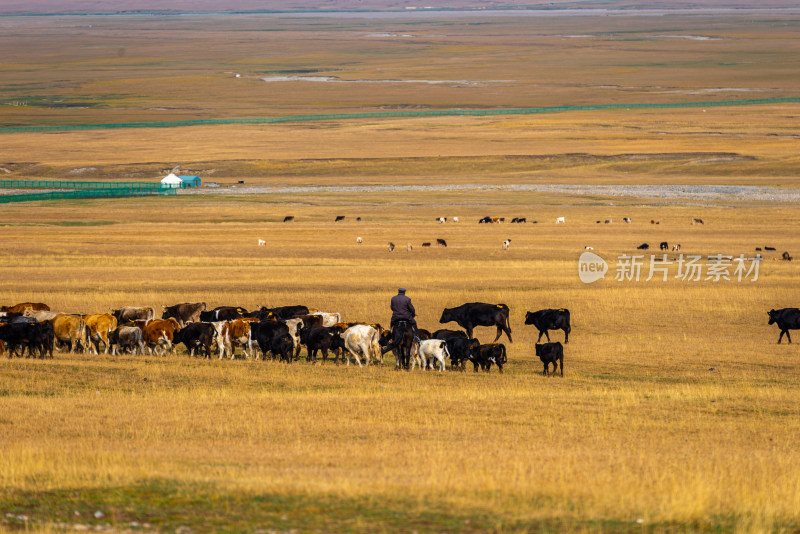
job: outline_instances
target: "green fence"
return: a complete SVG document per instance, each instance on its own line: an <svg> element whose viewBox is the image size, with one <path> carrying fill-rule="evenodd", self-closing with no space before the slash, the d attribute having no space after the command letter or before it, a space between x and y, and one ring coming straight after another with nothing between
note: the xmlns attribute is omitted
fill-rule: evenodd
<svg viewBox="0 0 800 534"><path fill-rule="evenodd" d="M177 189L162 189L154 190L121 188L63 191L58 191L42 193L33 193L6 195L0 195L0 204L17 202L40 201L67 199L102 198L143 196L158 195L177 195Z"/></svg>
<svg viewBox="0 0 800 534"><path fill-rule="evenodd" d="M137 191L158 191L171 188L163 186L161 183L143 182L100 182L80 181L58 180L0 180L0 188L7 189L59 189L82 190L108 190L121 189Z"/></svg>
<svg viewBox="0 0 800 534"><path fill-rule="evenodd" d="M470 110L437 110L351 113L293 116L268 118L216 119L206 119L175 121L71 125L51 126L32 126L0 127L0 133L47 132L116 129L147 128L163 128L208 125L267 124L296 122L385 118L406 118L456 116L491 116L554 113L572 111L624 110L637 109L668 109L776 104L800 102L800 97L786 97L743 100L711 101L668 103L605 104L597 105L570 105L547 107Z"/></svg>

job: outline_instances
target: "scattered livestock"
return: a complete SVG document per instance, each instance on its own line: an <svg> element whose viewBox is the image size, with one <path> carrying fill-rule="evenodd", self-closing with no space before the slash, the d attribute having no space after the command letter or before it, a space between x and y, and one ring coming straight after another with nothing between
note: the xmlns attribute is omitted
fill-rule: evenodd
<svg viewBox="0 0 800 534"><path fill-rule="evenodd" d="M295 217L293 216L285 216L283 220L283 222L290 222L295 220Z"/></svg>
<svg viewBox="0 0 800 534"><path fill-rule="evenodd" d="M594 248L590 246L585 246L584 249L587 250L594 250Z"/></svg>
<svg viewBox="0 0 800 534"><path fill-rule="evenodd" d="M777 324L780 329L778 344L780 344L783 336L785 334L789 343L791 344L791 338L788 330L796 329L800 329L800 309L796 308L784 308L777 310L772 309L768 313L769 318L768 325Z"/></svg>
<svg viewBox="0 0 800 534"><path fill-rule="evenodd" d="M554 343L536 344L535 349L536 354L540 359L544 365L543 374L544 376L548 375L550 362L554 365L553 374L559 369L559 361L560 363L561 376L563 377L563 345L559 342Z"/></svg>
<svg viewBox="0 0 800 534"><path fill-rule="evenodd" d="M393 252L395 248L395 244L391 242L389 242L388 245L388 250L389 252Z"/></svg>
<svg viewBox="0 0 800 534"><path fill-rule="evenodd" d="M411 243L407 244L407 252L412 252L413 250L413 248L411 244L409 244Z"/></svg>
<svg viewBox="0 0 800 534"><path fill-rule="evenodd" d="M568 337L571 330L569 309L563 308L560 309L544 309L533 312L527 312L525 318L525 324L535 326L539 332L539 336L537 342L541 340L542 335L546 336L548 343L550 340L548 330L563 330L565 334L565 344L568 343Z"/></svg>
<svg viewBox="0 0 800 534"><path fill-rule="evenodd" d="M363 240L360 236L356 238L356 241L357 245L361 245L363 242Z"/></svg>
<svg viewBox="0 0 800 534"><path fill-rule="evenodd" d="M473 329L477 326L496 326L497 332L495 342L499 339L502 333L505 332L510 342L513 342L511 336L511 330L509 326L509 319L510 311L507 305L503 304L497 304L479 303L467 303L454 308L445 308L440 319L440 323L456 322L460 326L465 329L468 338L472 338Z"/></svg>
<svg viewBox="0 0 800 534"><path fill-rule="evenodd" d="M626 223L631 223L631 218L627 217L623 217L623 221Z"/></svg>
<svg viewBox="0 0 800 534"><path fill-rule="evenodd" d="M648 243L644 243L638 246L637 247L638 250L647 250L649 249L649 245Z"/></svg>
<svg viewBox="0 0 800 534"><path fill-rule="evenodd" d="M792 259L792 258L788 252L786 251L782 253L782 259L786 261L791 261Z"/></svg>
<svg viewBox="0 0 800 534"><path fill-rule="evenodd" d="M436 220L437 222L441 224L446 222L447 220L447 218L445 217L438 217Z"/></svg>
<svg viewBox="0 0 800 534"><path fill-rule="evenodd" d="M557 217L556 220L556 224L564 224L565 222L565 217Z"/></svg>
<svg viewBox="0 0 800 534"><path fill-rule="evenodd" d="M452 220L452 222L457 223L459 222L459 218L457 217L453 217Z"/></svg>
<svg viewBox="0 0 800 534"><path fill-rule="evenodd" d="M438 246L446 247L448 246L446 241L444 239L438 238L436 240Z"/></svg>
<svg viewBox="0 0 800 534"><path fill-rule="evenodd" d="M266 241L262 239L258 239L257 244L258 246L263 247L266 245Z"/></svg>
<svg viewBox="0 0 800 534"><path fill-rule="evenodd" d="M698 218L693 218L692 221L692 225L703 225L704 223L702 219Z"/></svg>
<svg viewBox="0 0 800 534"><path fill-rule="evenodd" d="M514 223L520 224L528 222L527 221L525 217L516 217L518 218L513 218L511 221L512 225Z"/></svg>
<svg viewBox="0 0 800 534"><path fill-rule="evenodd" d="M677 244L673 246L672 250L675 251L680 251L681 249L681 245L679 244Z"/></svg>
<svg viewBox="0 0 800 534"><path fill-rule="evenodd" d="M613 220L611 219L608 219L604 220L605 225L606 224L610 224L613 223Z"/></svg>
<svg viewBox="0 0 800 534"><path fill-rule="evenodd" d="M507 239L502 242L502 246L504 250L508 250L509 247L511 242L511 239Z"/></svg>
<svg viewBox="0 0 800 534"><path fill-rule="evenodd" d="M345 220L345 216L341 215L340 216L336 216L334 222L338 222L343 221Z"/></svg>
<svg viewBox="0 0 800 534"><path fill-rule="evenodd" d="M661 242L660 245L660 250L664 251L668 251L669 249L669 247L668 242Z"/></svg>
<svg viewBox="0 0 800 534"><path fill-rule="evenodd" d="M429 247L431 246L431 242L424 242L420 245L423 247Z"/></svg>

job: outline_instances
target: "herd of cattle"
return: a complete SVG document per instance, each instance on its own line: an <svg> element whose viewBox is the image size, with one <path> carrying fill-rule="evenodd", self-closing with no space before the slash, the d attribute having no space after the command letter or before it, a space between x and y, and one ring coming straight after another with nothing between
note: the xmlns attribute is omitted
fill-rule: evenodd
<svg viewBox="0 0 800 534"><path fill-rule="evenodd" d="M337 365L340 359L349 365L352 356L358 364L383 363L382 347L390 344L393 332L373 323L344 323L339 313L312 311L302 304L249 311L241 307L224 306L208 310L205 303L183 303L164 307L160 319L156 319L154 308L127 306L103 314L75 315L50 311L46 304L28 302L0 308L0 355L7 349L9 357L26 355L52 358L54 349L99 353L102 347L105 353L164 354L183 344L190 356L235 358L239 346L244 358L274 358L287 363L298 360L303 347L307 351L306 360L316 362L318 352L326 362L330 351ZM433 332L419 328L419 341L414 343L411 367L436 368L443 372L447 358L452 368L463 371L469 360L477 373L479 368L487 372L495 364L501 373L507 361L506 346L497 342L504 333L512 342L509 321L510 309L504 304L468 303L455 308L444 308L439 323L456 322L463 330L440 329ZM526 313L525 324L534 326L539 333L535 349L544 366L543 374L548 374L550 364L563 375L563 344L550 341L549 330L564 330L566 344L571 330L569 309L546 309ZM780 329L779 344L785 334L791 344L789 330L800 329L800 308L786 308L768 311L770 325L777 324ZM495 342L483 344L472 335L476 326L495 326L497 330ZM544 334L548 343L538 344Z"/></svg>
<svg viewBox="0 0 800 534"><path fill-rule="evenodd" d="M101 314L81 315L54 312L44 303L27 302L7 307L0 307L0 354L8 350L8 357L52 357L55 349L73 352L149 354L162 355L183 344L190 356L235 358L238 348L246 359L276 359L288 363L298 360L302 349L306 348L306 360L316 362L319 353L326 362L330 351L336 364L343 360L349 365L352 357L358 365L383 362L382 348L392 342L392 332L374 323L344 323L339 313L312 311L304 305L285 306L249 311L241 307L223 306L208 310L205 303L183 303L164 307L160 319L156 319L154 308L127 306ZM508 307L503 304L469 303L458 307L444 309L439 323L456 322L463 330L441 329L433 332L420 328L412 352L412 367L445 369L445 363L449 358L451 367L463 371L469 360L477 373L479 368L488 372L493 364L502 372L507 359L506 346L497 342L503 333L511 340ZM539 332L536 349L547 375L550 363L563 374L563 347L560 342L550 343L549 330L562 329L565 333L565 344L571 331L569 310L564 309L548 309L527 313L525 324L535 326ZM476 326L497 326L497 335L493 343L483 344L472 335ZM538 344L544 334L548 343Z"/></svg>

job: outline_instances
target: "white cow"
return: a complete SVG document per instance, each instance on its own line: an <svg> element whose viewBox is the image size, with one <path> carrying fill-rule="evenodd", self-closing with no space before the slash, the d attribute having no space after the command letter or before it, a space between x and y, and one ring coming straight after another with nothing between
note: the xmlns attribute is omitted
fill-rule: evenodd
<svg viewBox="0 0 800 534"><path fill-rule="evenodd" d="M356 242L359 246L360 245L363 243L363 240L360 236L356 238Z"/></svg>
<svg viewBox="0 0 800 534"><path fill-rule="evenodd" d="M508 250L509 247L511 242L511 239L506 239L508 240L503 241L502 245L504 250Z"/></svg>
<svg viewBox="0 0 800 534"><path fill-rule="evenodd" d="M452 222L457 223L459 222L459 218L457 217L452 217Z"/></svg>
<svg viewBox="0 0 800 534"><path fill-rule="evenodd" d="M434 360L438 362L439 372L445 371L445 361L450 356L445 341L440 339L431 339L429 340L423 340L413 345L411 353L412 370L417 363L423 368L434 368Z"/></svg>
<svg viewBox="0 0 800 534"><path fill-rule="evenodd" d="M631 219L628 217L624 217L623 220L626 223L631 223Z"/></svg>
<svg viewBox="0 0 800 534"><path fill-rule="evenodd" d="M563 223L565 223L565 218L563 217L558 217L556 220L556 224Z"/></svg>
<svg viewBox="0 0 800 534"><path fill-rule="evenodd" d="M258 246L264 246L266 245L266 241L262 239L258 239Z"/></svg>
<svg viewBox="0 0 800 534"><path fill-rule="evenodd" d="M328 327L332 327L336 324L341 322L341 317L340 313L336 312L331 313L318 311L314 311L309 315L317 315L322 316L322 326Z"/></svg>
<svg viewBox="0 0 800 534"><path fill-rule="evenodd" d="M301 348L298 331L304 327L303 319L298 318L286 319L285 322L289 330L289 334L292 339L293 343L294 353L294 357L296 360L299 356Z"/></svg>
<svg viewBox="0 0 800 534"><path fill-rule="evenodd" d="M350 354L354 357L359 366L362 365L358 354L362 355L368 367L372 357L379 366L382 362L382 356L378 330L371 326L367 325L354 325L346 330L342 336L343 337L345 346L348 352L347 357L347 365L350 365Z"/></svg>

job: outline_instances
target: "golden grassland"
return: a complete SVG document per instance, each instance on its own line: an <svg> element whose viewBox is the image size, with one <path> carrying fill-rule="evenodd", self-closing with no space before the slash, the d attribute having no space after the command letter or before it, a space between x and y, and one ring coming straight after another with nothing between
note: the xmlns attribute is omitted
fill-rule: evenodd
<svg viewBox="0 0 800 534"><path fill-rule="evenodd" d="M4 409L0 421L0 502L5 513L27 514L36 530L66 523L127 525L134 520L167 530L184 524L198 530L276 528L370 531L392 530L629 531L695 530L788 531L797 528L800 493L797 450L797 352L794 345L776 345L777 328L766 325L766 310L798 304L797 266L767 257L757 282L614 282L614 258L643 241L681 242L685 253L751 254L756 245L798 250L798 208L739 203L706 207L656 204L638 199L553 198L489 191L460 194L460 204L416 193L222 197L214 195L40 204L35 210L14 206L4 211L3 301L40 300L65 311L91 312L122 304L159 305L203 299L211 306L304 304L342 313L345 320L389 321L388 300L398 285L408 286L423 328L436 329L441 308L471 301L506 302L512 309L513 341L505 374L395 372L390 364L370 368L249 361L191 360L187 355L137 358L58 354L54 361L3 360L0 381ZM534 332L523 324L524 310L568 306L574 318L564 377L544 377L533 353ZM608 279L589 286L577 280L577 259L586 244L611 262ZM538 224L478 226L475 220L485 214L538 218ZM596 225L595 219L633 217L633 224ZM420 249L420 242L447 238L448 248ZM460 215L461 223L438 225L433 217ZM364 219L332 224L333 214ZM478 328L481 341L491 341L494 330ZM502 252L499 241L511 236L512 249ZM390 239L400 246L392 255L384 247ZM705 226L690 226L692 216L704 217ZM567 225L554 225L555 216L566 216ZM97 508L105 511L103 520L90 517ZM290 211L296 223L279 222ZM7 518L8 529L23 524Z"/></svg>

